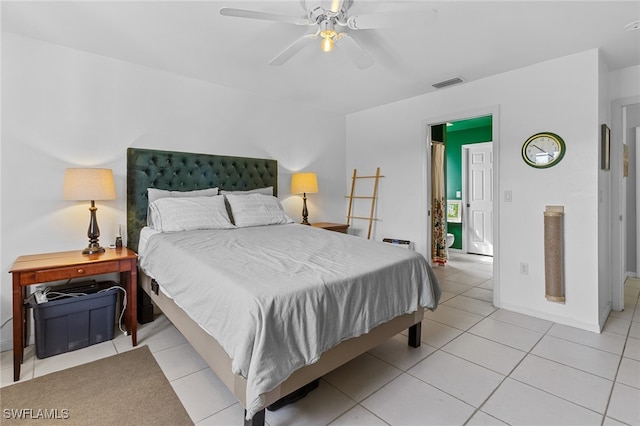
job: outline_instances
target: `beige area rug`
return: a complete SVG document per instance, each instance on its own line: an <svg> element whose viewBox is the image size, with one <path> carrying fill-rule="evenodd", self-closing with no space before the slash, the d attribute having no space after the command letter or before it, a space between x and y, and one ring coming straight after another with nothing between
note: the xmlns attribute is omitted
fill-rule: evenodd
<svg viewBox="0 0 640 426"><path fill-rule="evenodd" d="M142 347L113 356L8 386L0 389L0 404L2 408L0 423L4 424L89 425L192 425L193 423L147 346Z"/></svg>

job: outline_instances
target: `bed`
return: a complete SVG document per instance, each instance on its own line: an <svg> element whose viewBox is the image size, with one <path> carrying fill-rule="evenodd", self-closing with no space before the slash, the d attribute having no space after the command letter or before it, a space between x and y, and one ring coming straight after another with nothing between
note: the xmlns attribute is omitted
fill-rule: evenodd
<svg viewBox="0 0 640 426"><path fill-rule="evenodd" d="M390 245L293 223L277 206L278 170L276 160L211 155L129 148L127 154L127 245L140 254L139 285L191 344L245 408L245 424L264 424L266 406L272 407L322 376L404 330L409 330L409 346L420 346L420 326L425 308L436 309L440 293L437 280L422 256ZM170 228L175 223L168 219L178 209L189 210L193 204L216 205L221 218L211 229ZM249 212L256 202L261 209L274 207L274 219L268 224L256 223ZM174 200L167 193L202 195L192 199ZM226 197L212 196L207 192L215 188L227 191ZM148 202L160 191L170 200ZM262 192L268 187L271 195L252 195L254 191ZM223 207L232 219L227 227ZM148 219L156 225L147 227ZM388 285L391 280L403 283Z"/></svg>

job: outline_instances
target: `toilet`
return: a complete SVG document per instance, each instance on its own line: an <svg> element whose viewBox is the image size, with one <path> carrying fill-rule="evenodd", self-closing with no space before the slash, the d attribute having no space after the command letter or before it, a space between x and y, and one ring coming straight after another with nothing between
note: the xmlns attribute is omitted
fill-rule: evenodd
<svg viewBox="0 0 640 426"><path fill-rule="evenodd" d="M446 244L447 248L451 247L453 244L455 240L455 235L451 233L447 233L446 240Z"/></svg>

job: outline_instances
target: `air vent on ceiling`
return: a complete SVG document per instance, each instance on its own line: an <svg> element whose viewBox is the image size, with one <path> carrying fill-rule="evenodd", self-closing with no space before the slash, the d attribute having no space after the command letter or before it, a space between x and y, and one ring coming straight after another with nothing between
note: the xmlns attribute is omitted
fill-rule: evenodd
<svg viewBox="0 0 640 426"><path fill-rule="evenodd" d="M436 89L440 89L446 87L464 82L464 80L460 77L455 77L450 79L433 84L432 86L436 88Z"/></svg>

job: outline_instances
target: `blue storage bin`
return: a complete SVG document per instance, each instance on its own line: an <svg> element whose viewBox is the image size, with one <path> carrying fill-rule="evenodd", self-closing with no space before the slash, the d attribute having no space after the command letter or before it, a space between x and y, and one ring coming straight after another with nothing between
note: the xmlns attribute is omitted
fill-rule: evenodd
<svg viewBox="0 0 640 426"><path fill-rule="evenodd" d="M41 359L54 355L75 350L113 339L115 322L115 314L118 290L112 288L111 290L78 296L68 296L42 303L31 302L35 323L36 356ZM109 287L117 283L101 283L101 288ZM63 293L75 293L74 289L65 289Z"/></svg>

